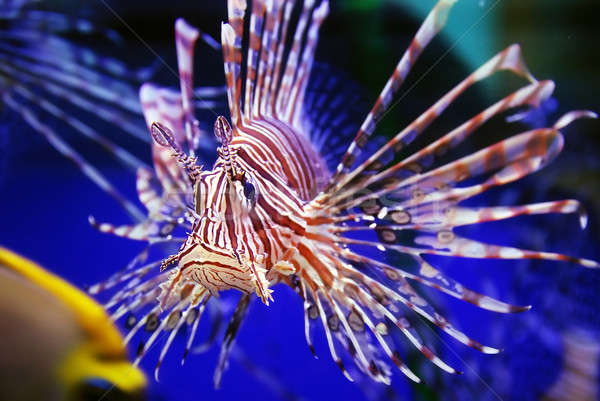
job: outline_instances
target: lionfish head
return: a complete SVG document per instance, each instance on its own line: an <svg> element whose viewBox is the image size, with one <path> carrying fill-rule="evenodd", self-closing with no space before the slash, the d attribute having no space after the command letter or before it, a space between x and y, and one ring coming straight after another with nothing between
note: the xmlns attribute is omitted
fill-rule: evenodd
<svg viewBox="0 0 600 401"><path fill-rule="evenodd" d="M267 304L271 297L266 276L265 255L258 244L258 237L253 220L256 216L254 210L259 194L259 186L254 177L255 172L242 168L235 160L236 150L230 145L233 138L232 128L226 119L220 115L215 122L214 131L217 138L221 143L218 153L219 157L212 170L198 171L194 160L185 154L178 148L170 130L158 123L153 124L153 137L160 145L172 147L182 166L187 168L194 190L194 220L193 227L179 253L166 260L164 266L177 260L178 264L164 290L164 302L167 302L175 287L191 284L199 284L213 295L223 290L234 289L250 294L255 292Z"/></svg>

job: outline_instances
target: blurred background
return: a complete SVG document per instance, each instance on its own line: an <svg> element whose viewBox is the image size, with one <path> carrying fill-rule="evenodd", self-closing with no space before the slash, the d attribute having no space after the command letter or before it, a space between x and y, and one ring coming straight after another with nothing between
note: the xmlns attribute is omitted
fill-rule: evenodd
<svg viewBox="0 0 600 401"><path fill-rule="evenodd" d="M565 263L440 260L435 261L447 273L470 287L509 302L534 306L531 311L516 315L497 315L464 305L423 289L458 327L481 342L505 349L500 355L482 355L429 328L427 336L439 352L466 374L452 378L416 355L409 357L410 364L424 379L425 385L413 385L397 373L390 388L379 387L371 383L349 383L330 359L323 338L315 338L319 360L314 360L305 344L301 301L289 288L276 287L276 300L269 308L255 302L237 340L237 357L232 360L220 390L213 390L212 377L218 351L217 347L202 355L191 355L182 369L178 364L182 343L163 364L160 382L152 385L150 398L160 400L298 399L309 400L409 399L422 400L600 400L598 347L600 343L600 275ZM478 66L511 43L520 43L528 66L537 79L553 79L558 85L553 99L524 123L506 124L503 117L495 120L471 143L472 150L546 121L550 124L572 108L600 111L600 56L597 50L600 34L597 22L600 4L593 0L564 1L462 0L452 10L447 28L424 54L400 94L401 99L384 121L379 132L391 136ZM88 180L17 115L0 105L0 244L29 257L81 287L92 284L125 266L144 245L98 233L89 226L89 214L101 221L127 223L128 219L116 203ZM468 234L490 241L563 252L599 260L598 240L600 217L600 121L580 121L565 129L566 147L557 160L546 169L503 190L472 200L473 204L512 204L569 198L581 200L589 214L588 228L581 232L575 216L549 216L489 224L468 230ZM349 81L360 85L368 110L427 12L436 3L432 0L332 0L332 11L321 32L317 60L329 64ZM66 33L70 39L138 67L153 64L157 55L175 69L174 19L181 16L214 38L220 37L219 28L226 15L226 1L73 1L48 0L37 3L35 7L87 19L118 32L123 39L117 44L95 34ZM506 73L475 87L434 129L439 135L525 83ZM95 152L96 147L65 129L65 137L132 199L136 199L134 176ZM196 85L223 85L221 55L200 43L196 58ZM162 63L152 80L176 87L177 80ZM132 141L136 155L149 161L149 148ZM109 135L119 135L118 128L92 122ZM154 370L155 352L145 358L147 372ZM51 119L47 123L58 130L65 127ZM212 122L213 113L197 116ZM94 121L94 116L83 115L79 118Z"/></svg>

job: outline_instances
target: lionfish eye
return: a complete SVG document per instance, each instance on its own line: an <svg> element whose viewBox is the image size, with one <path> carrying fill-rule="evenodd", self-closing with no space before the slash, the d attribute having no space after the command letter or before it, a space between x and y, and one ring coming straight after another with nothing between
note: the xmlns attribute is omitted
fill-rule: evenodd
<svg viewBox="0 0 600 401"><path fill-rule="evenodd" d="M244 174L241 180L242 186L242 193L249 205L253 207L256 202L258 196L256 183L254 182L253 177L247 174Z"/></svg>
<svg viewBox="0 0 600 401"><path fill-rule="evenodd" d="M243 185L243 192L246 199L252 203L254 203L256 199L256 190L254 185L248 180L246 180Z"/></svg>

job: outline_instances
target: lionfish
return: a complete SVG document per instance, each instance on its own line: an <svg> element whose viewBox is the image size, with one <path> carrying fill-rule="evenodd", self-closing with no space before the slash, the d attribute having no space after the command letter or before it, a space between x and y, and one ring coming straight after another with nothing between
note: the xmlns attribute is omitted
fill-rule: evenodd
<svg viewBox="0 0 600 401"><path fill-rule="evenodd" d="M101 231L155 245L174 241L180 249L168 258L148 263L146 249L126 269L89 289L93 294L114 291L106 305L114 319L126 318L128 342L143 328L153 332L139 350L138 362L164 332L171 331L161 350L155 375L181 327L190 325L184 357L191 348L203 313L224 290L235 289L242 293L225 334L215 378L217 384L254 293L268 306L278 295L272 288L279 283L289 285L303 300L306 341L314 354L310 327L321 322L331 356L348 379L353 380L345 361L351 360L362 373L377 382L390 383L390 361L413 382L421 380L407 365L392 341L392 332L399 332L431 362L447 372L458 373L426 345L410 322L415 314L462 343L491 355L500 350L481 344L457 329L412 287L415 282L491 311L509 313L526 311L530 307L512 305L471 290L439 271L427 259L428 255L484 259L539 259L567 261L591 268L599 267L597 261L486 243L456 234L457 227L533 214L578 213L583 227L587 217L575 199L514 206L466 207L460 203L493 188L514 182L541 169L560 153L563 143L562 129L578 118L597 116L589 111L570 111L551 126L529 130L443 165L435 161L473 134L490 119L512 109L537 106L552 95L554 82L536 80L525 65L519 45L512 45L495 55L432 105L425 112L378 147L373 147L376 127L393 105L394 97L420 55L444 25L455 0L441 0L432 8L334 169L328 166L328 157L337 150L327 146L341 139L344 98L331 101L327 93L316 95L309 90L320 28L330 10L328 0L252 0L227 0L228 21L221 24L221 44L180 19L175 23L180 92L147 83L140 88L141 108L152 138L153 168L142 167L137 170L137 192L147 212L136 224L120 226L90 221ZM198 155L213 140L195 116L198 90L193 85L194 46L199 37L223 54L229 117L218 116L212 129L219 144L213 168L199 166ZM404 157L403 152L468 88L500 71L511 71L528 83L414 153ZM218 97L218 87L202 93ZM177 237L176 231L186 231L186 237ZM401 256L391 263L388 254Z"/></svg>

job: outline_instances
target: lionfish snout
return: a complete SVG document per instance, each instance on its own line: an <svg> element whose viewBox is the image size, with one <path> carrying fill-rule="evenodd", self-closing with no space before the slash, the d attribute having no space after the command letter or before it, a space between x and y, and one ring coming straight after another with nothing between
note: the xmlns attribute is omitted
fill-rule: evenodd
<svg viewBox="0 0 600 401"><path fill-rule="evenodd" d="M215 295L220 291L233 288L249 294L253 290L248 271L243 266L240 259L233 252L203 243L194 243L181 253L178 267L184 279L187 279L199 284Z"/></svg>
<svg viewBox="0 0 600 401"><path fill-rule="evenodd" d="M193 282L200 285L213 295L217 295L220 291L235 289L247 294L256 293L268 305L268 299L272 299L268 287L268 282L265 277L266 271L263 266L263 258L257 257L253 259L243 250L236 251L202 242L191 242L187 241L189 245L180 252L177 272L178 280L185 282Z"/></svg>
<svg viewBox="0 0 600 401"><path fill-rule="evenodd" d="M263 253L252 258L244 249L233 250L214 243L199 241L195 235L191 234L180 251L163 262L164 267L177 263L170 272L168 280L160 286L162 290L158 298L163 309L177 301L177 294L190 292L184 288L193 288L198 295L207 292L214 296L218 296L221 291L234 289L246 294L256 293L267 306L272 297L269 282L266 278L265 258Z"/></svg>

